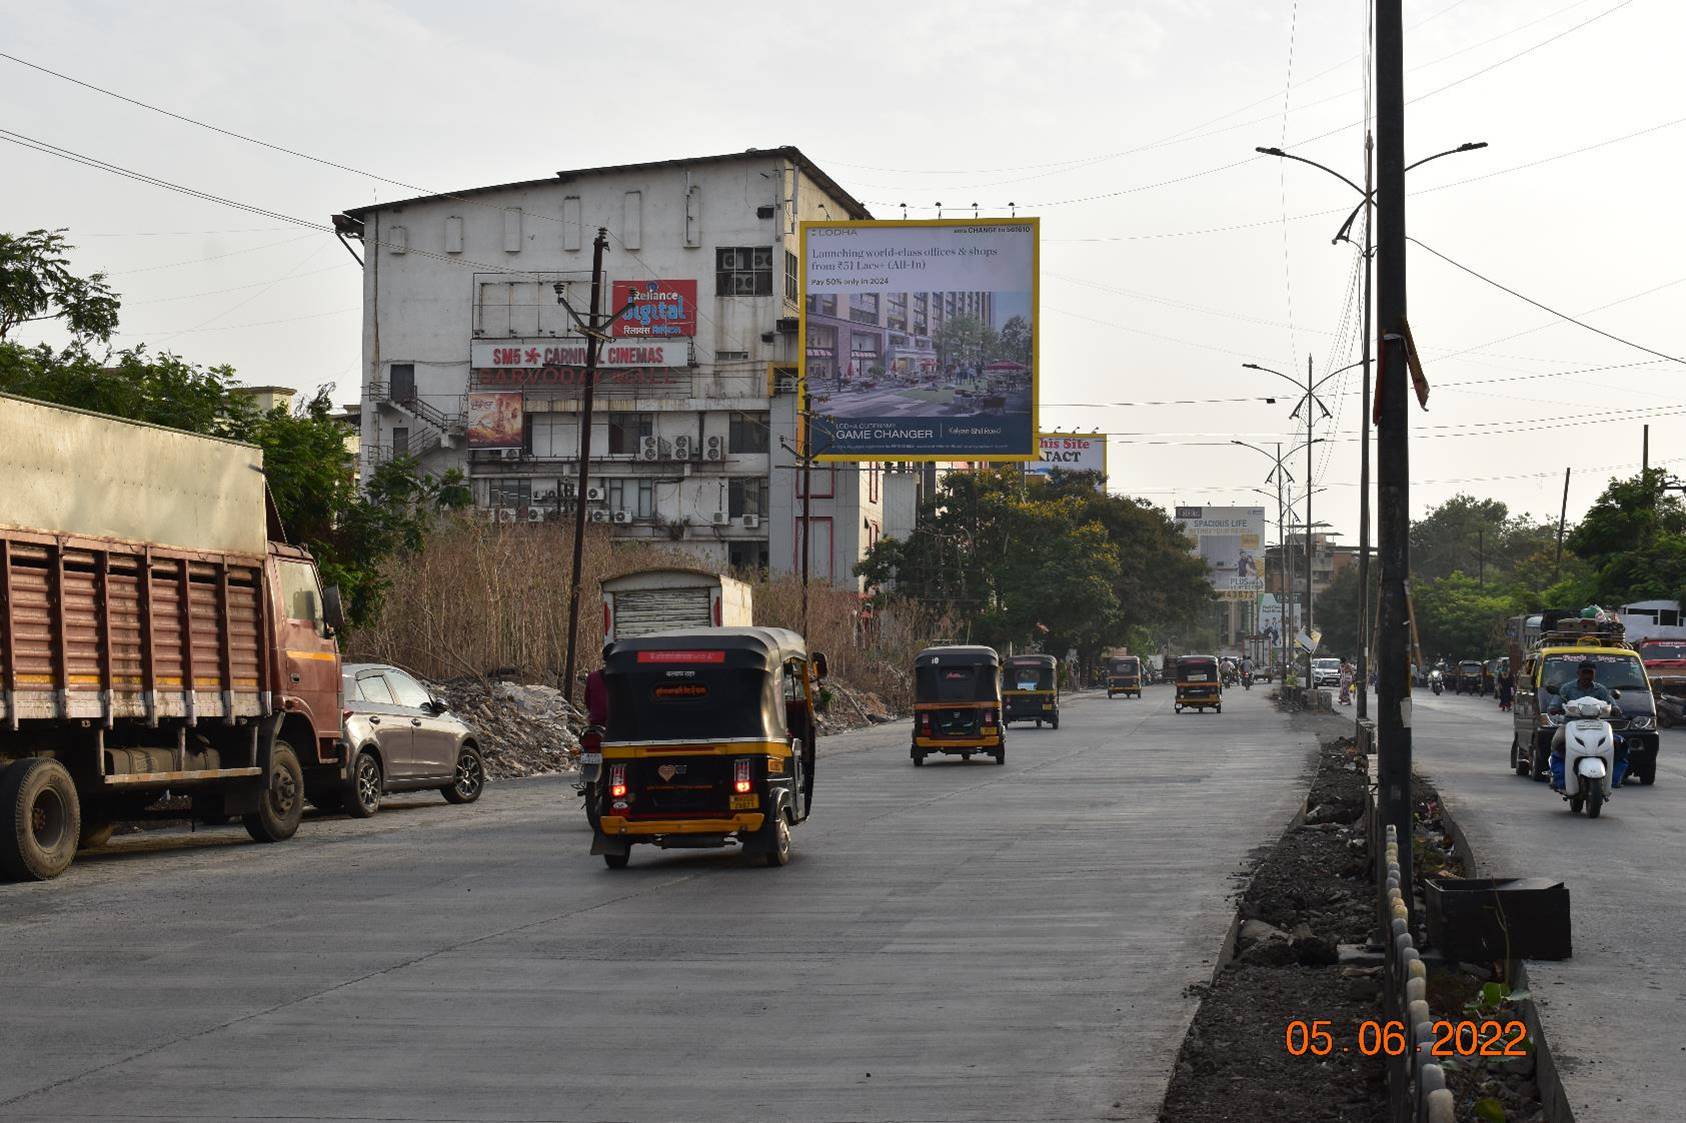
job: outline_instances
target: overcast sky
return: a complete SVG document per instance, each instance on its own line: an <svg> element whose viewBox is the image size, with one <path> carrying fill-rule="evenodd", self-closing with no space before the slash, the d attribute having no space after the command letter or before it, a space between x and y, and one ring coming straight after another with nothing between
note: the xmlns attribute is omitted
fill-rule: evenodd
<svg viewBox="0 0 1686 1123"><path fill-rule="evenodd" d="M1356 251L1330 240L1357 193L1315 169L1254 154L1255 145L1280 145L1361 178L1366 5L1356 0L1127 0L818 5L758 3L198 3L13 4L0 17L0 50L176 113L434 191L540 177L568 168L795 144L884 218L947 209L1042 216L1041 377L1044 426L1111 431L1112 488L1163 503L1258 504L1269 461L1228 441L1295 444L1289 386L1241 362L1321 375L1356 359ZM1686 111L1679 78L1686 5L1664 0L1410 0L1406 5L1407 160L1480 139L1492 145L1411 172L1410 232L1436 250L1546 305L1658 351L1684 356L1681 188ZM3 228L69 227L80 270L106 270L125 299L121 340L235 367L250 384L336 385L339 402L358 396L359 268L333 238L0 144ZM1572 519L1613 474L1638 470L1642 423L1650 419L1653 464L1680 467L1686 414L1680 366L1565 323L1413 247L1409 315L1433 390L1428 413L1412 412L1413 510L1464 490L1555 518L1565 465L1573 465ZM2 128L128 168L303 219L413 192L216 135L0 58ZM1357 541L1359 378L1349 372L1324 388L1339 431L1317 450L1315 515Z"/></svg>

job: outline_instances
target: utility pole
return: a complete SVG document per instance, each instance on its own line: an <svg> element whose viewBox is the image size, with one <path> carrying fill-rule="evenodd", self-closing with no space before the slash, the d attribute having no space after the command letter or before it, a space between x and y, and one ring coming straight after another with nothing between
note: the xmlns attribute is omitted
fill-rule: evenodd
<svg viewBox="0 0 1686 1123"><path fill-rule="evenodd" d="M1308 351L1306 380L1307 438L1306 449L1307 465L1305 542L1306 546L1306 596L1305 631L1308 638L1306 653L1306 687L1316 687L1312 671L1312 661L1316 643L1312 642L1313 630L1313 532L1312 502L1315 490L1313 486L1313 457L1315 441L1313 437L1314 407L1322 404L1315 398L1313 378L1313 357Z"/></svg>
<svg viewBox="0 0 1686 1123"><path fill-rule="evenodd" d="M1369 578L1370 512L1371 374L1371 312L1373 274L1372 207L1364 205L1364 279L1362 339L1361 481L1358 577L1361 589L1357 675L1359 685L1356 718L1360 722L1368 718L1370 626L1370 583ZM1373 197L1373 135L1367 130L1365 140L1365 203Z"/></svg>
<svg viewBox="0 0 1686 1123"><path fill-rule="evenodd" d="M1380 336L1378 387L1380 409L1377 451L1379 561L1381 565L1378 637L1379 800L1383 824L1396 828L1402 889L1408 909L1413 905L1413 854L1411 685L1408 650L1409 494L1408 394L1411 380L1407 365L1407 299L1402 0L1375 0L1375 20L1378 243L1377 326Z"/></svg>
<svg viewBox="0 0 1686 1123"><path fill-rule="evenodd" d="M1560 517L1556 540L1556 548L1554 564L1554 585L1560 577L1562 553L1565 531L1567 503L1572 467L1565 467L1565 479L1560 510Z"/></svg>
<svg viewBox="0 0 1686 1123"><path fill-rule="evenodd" d="M1649 424L1643 425L1642 442L1642 473L1648 473L1649 469Z"/></svg>
<svg viewBox="0 0 1686 1123"><path fill-rule="evenodd" d="M603 259L607 244L607 228L600 227L594 240L588 321L583 325L586 337L586 364L580 416L579 466L576 489L575 522L572 549L568 627L562 687L564 698L572 699L575 695L574 685L577 633L586 514L592 427L592 412L601 334L605 325L599 324Z"/></svg>
<svg viewBox="0 0 1686 1123"><path fill-rule="evenodd" d="M809 598L811 531L811 485L813 457L811 415L804 400L801 420L803 461L802 476L803 497L801 557L801 615L802 633L805 641L809 634Z"/></svg>

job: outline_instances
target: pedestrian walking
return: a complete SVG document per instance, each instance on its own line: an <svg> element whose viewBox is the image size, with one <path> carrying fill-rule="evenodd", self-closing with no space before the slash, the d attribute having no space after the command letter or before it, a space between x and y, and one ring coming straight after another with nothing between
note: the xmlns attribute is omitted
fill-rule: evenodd
<svg viewBox="0 0 1686 1123"><path fill-rule="evenodd" d="M1352 665L1347 659L1343 658L1340 666L1339 677L1340 691L1339 700L1341 705L1352 705L1352 690L1354 675L1354 669Z"/></svg>
<svg viewBox="0 0 1686 1123"><path fill-rule="evenodd" d="M1514 672L1501 676L1498 681L1498 698L1500 711L1511 711L1513 702L1515 685Z"/></svg>

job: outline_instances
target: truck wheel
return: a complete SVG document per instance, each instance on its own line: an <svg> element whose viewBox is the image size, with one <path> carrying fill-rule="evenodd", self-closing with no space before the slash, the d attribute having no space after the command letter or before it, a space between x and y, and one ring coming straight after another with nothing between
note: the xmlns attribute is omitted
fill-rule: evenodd
<svg viewBox="0 0 1686 1123"><path fill-rule="evenodd" d="M619 853L607 853L603 855L606 866L612 870L618 870L625 869L629 863L630 855L629 851Z"/></svg>
<svg viewBox="0 0 1686 1123"><path fill-rule="evenodd" d="M467 804L475 802L480 796L483 789L485 776L484 763L478 750L470 746L465 746L459 751L453 783L440 789L445 799L452 804Z"/></svg>
<svg viewBox="0 0 1686 1123"><path fill-rule="evenodd" d="M277 740L271 751L267 782L257 811L243 816L243 822L249 834L255 841L267 843L287 840L296 832L303 815L304 793L302 771L293 749L283 741Z"/></svg>
<svg viewBox="0 0 1686 1123"><path fill-rule="evenodd" d="M74 859L81 823L79 802L72 779L62 764L51 758L37 757L16 761L0 772L0 871L17 880L46 880L60 875Z"/></svg>
<svg viewBox="0 0 1686 1123"><path fill-rule="evenodd" d="M383 790L383 775L380 763L373 753L365 751L359 753L354 766L352 784L346 806L348 814L355 818L370 818L379 811Z"/></svg>

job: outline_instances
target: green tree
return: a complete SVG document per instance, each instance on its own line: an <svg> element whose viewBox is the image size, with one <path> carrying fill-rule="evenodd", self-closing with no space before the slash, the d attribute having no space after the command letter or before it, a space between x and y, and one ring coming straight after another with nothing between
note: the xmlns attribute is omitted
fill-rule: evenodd
<svg viewBox="0 0 1686 1123"><path fill-rule="evenodd" d="M999 338L1001 357L1019 363L1028 367L1031 363L1032 351L1032 335L1029 323L1023 316L1013 315L1002 325Z"/></svg>
<svg viewBox="0 0 1686 1123"><path fill-rule="evenodd" d="M1491 658L1504 653L1504 621L1511 615L1514 604L1507 595L1483 590L1474 578L1461 572L1454 572L1446 577L1414 583L1412 590L1419 637L1425 658L1431 663L1439 657L1447 660Z"/></svg>
<svg viewBox="0 0 1686 1123"><path fill-rule="evenodd" d="M1317 595L1314 606L1315 619L1322 634L1322 649L1324 653L1356 659L1359 651L1359 632L1362 607L1357 565L1349 565L1338 573L1323 592ZM1379 592L1379 566L1372 566L1370 574L1371 596L1369 604L1373 615Z"/></svg>
<svg viewBox="0 0 1686 1123"><path fill-rule="evenodd" d="M978 318L969 316L958 316L945 320L932 339L939 361L943 366L956 365L967 365L979 368L996 357L1000 348L1000 340L995 330Z"/></svg>
<svg viewBox="0 0 1686 1123"><path fill-rule="evenodd" d="M1415 579L1436 579L1459 571L1477 576L1482 587L1504 585L1518 575L1517 570L1529 559L1537 558L1541 550L1555 546L1555 525L1533 521L1528 515L1512 515L1504 502L1457 494L1412 524L1410 535L1411 567ZM1535 580L1542 574L1531 569L1525 576Z"/></svg>
<svg viewBox="0 0 1686 1123"><path fill-rule="evenodd" d="M0 233L0 341L4 341L17 326L31 322L62 320L73 337L107 343L118 325L119 298L110 289L102 272L81 278L70 270L67 253L74 248L66 239L64 230L35 229L20 235Z"/></svg>
<svg viewBox="0 0 1686 1123"><path fill-rule="evenodd" d="M1589 598L1611 607L1627 602L1648 599L1679 599L1686 588L1686 502L1666 488L1666 474L1660 470L1651 470L1629 478L1613 479L1567 538L1568 546L1592 568Z"/></svg>

